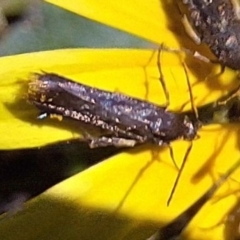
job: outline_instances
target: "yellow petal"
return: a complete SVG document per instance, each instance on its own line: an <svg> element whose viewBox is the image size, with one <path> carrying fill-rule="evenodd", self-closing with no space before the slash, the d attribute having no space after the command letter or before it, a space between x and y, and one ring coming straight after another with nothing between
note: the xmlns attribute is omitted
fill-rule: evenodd
<svg viewBox="0 0 240 240"><path fill-rule="evenodd" d="M148 150L140 149L132 150L133 153L122 154L118 157L71 179L46 193L37 203L29 206L29 216L25 211L5 223L3 233L21 227L21 234L30 236L37 231L34 227L22 230L22 224L29 227L29 221L43 219L41 232L48 234L46 218L56 227L55 231L62 229L66 233L70 233L51 218L59 219L59 209L54 209L51 204L53 199L63 199L64 205L69 203L80 210L79 215L87 216L84 222L100 222L99 217L88 219L87 213L94 208L104 208L111 213L117 211L135 220L127 220L127 225L118 233L121 237L132 233L136 228L138 233L143 225L139 220L159 221L159 227L173 219L199 197L216 179L216 175L225 171L238 158L237 133L238 126L208 126L199 131L201 138L195 141L185 169L170 208L166 208L166 203L177 172L172 163L168 149L159 148L159 161L155 161L139 178L140 180L130 189L140 170L153 159L154 154ZM103 89L120 92L154 102L164 104L165 98L158 79L159 73L156 64L156 54L148 64L153 51L127 50L76 50L70 50L36 53L3 58L0 59L2 80L0 85L1 91L0 101L1 105L0 124L1 141L0 146L6 148L26 147L46 144L50 142L73 137L74 130L70 131L54 119L48 127L44 121L43 126L39 127L38 122L34 120L37 114L36 109L30 105L26 108L24 89L26 87L29 73L41 70L55 72L83 83ZM178 55L164 51L161 60L161 64L167 87L170 93L170 109L179 110L183 103L189 102L189 97L185 74ZM197 104L203 104L216 99L223 92L216 83L226 84L231 83L235 76L235 72L227 71L214 81L202 81L209 70L204 63L198 63L197 67L206 70L197 75L195 65L189 65L188 72L191 83L198 83L192 88ZM224 228L223 224L211 231L206 230L219 223L233 203L234 196L231 196L230 200L226 199L226 208L218 207L222 201L212 206L199 218L189 226L189 239L206 239L206 233L209 240L222 239ZM176 162L180 165L189 143L182 141L178 141L173 144ZM73 223L71 214L63 218L64 225L73 227L71 234L79 235L79 222ZM97 235L87 228L81 232ZM102 221L103 225L109 222L117 223L111 219L106 222ZM70 56L65 63L66 56ZM228 158L231 151L231 159ZM215 178L211 178L211 172ZM229 88L225 87L225 92Z"/></svg>
<svg viewBox="0 0 240 240"><path fill-rule="evenodd" d="M200 131L201 138L195 141L187 164L170 208L165 205L177 171L173 167L168 151L160 149L159 162L154 161L148 169L139 177L139 181L130 189L139 172L152 158L151 152L143 149L133 150L134 153L126 153L86 172L70 179L48 191L46 194L32 202L24 212L20 213L14 218L5 221L1 227L4 233L8 233L9 240L14 238L12 229L20 229L22 234L16 237L23 240L28 236L43 238L59 239L59 231L64 234L64 238L78 239L87 235L86 239L112 239L135 238L132 236L148 237L153 228L143 228L143 224L139 220L159 221L158 227L165 224L178 215L200 196L215 180L210 175L210 169L214 167L213 174L224 173L231 163L238 158L239 150L237 143L237 126L220 127L216 126L209 126ZM5 92L0 97L1 109L0 132L3 137L0 143L0 147L9 148L42 145L56 140L72 138L73 134L66 130L55 128L51 126L33 129L29 123L33 113L26 118L25 114L31 112L30 108L25 112L16 100L19 96L19 90L22 86L22 82L16 87L16 76L26 79L29 72L42 70L56 72L88 84L112 91L116 90L158 103L164 103L164 96L157 79L158 75L155 58L147 69L149 90L146 96L145 74L143 68L151 55L151 51L83 51L69 50L64 52L43 53L5 58L0 59L2 70L1 75L3 80L0 86ZM176 6L164 1L135 1L118 3L109 1L104 2L88 1L75 1L76 6L70 1L67 8L88 17L122 29L156 42L166 42L171 47L186 44L189 40L181 37L183 32ZM188 228L188 239L209 239L216 240L223 239L225 228L224 224L211 228L219 223L237 199L233 195L215 204L206 206ZM171 104L170 109L180 109L181 105L189 100L184 72L178 58L174 60L165 54L162 62L164 74L171 97ZM222 93L223 87L225 92L229 89L225 85L231 82L234 78L235 74L229 71L220 77L223 81L222 86L217 86L218 82L203 82L197 85L193 89L197 104L202 104L215 99ZM209 74L211 66L201 63L190 65L189 73L192 84L205 78ZM187 147L187 142L180 141L173 144L176 161L180 164ZM129 218L119 228L119 215L112 215L116 210ZM64 64L62 59L71 53L70 62ZM106 216L102 213L106 208L111 214ZM79 220L80 216L84 218L85 226ZM66 4L66 1L57 1L59 5ZM100 214L95 214L95 208L100 209ZM107 228L107 233L103 232L110 223L112 227ZM98 11L104 7L106 11ZM229 152L232 153L229 161ZM170 31L174 28L174 34ZM40 230L35 227L41 226ZM112 234L108 235L112 229Z"/></svg>
<svg viewBox="0 0 240 240"><path fill-rule="evenodd" d="M205 156L199 159L199 144L203 141L208 140L206 144L211 143L213 139L204 135L202 139L197 140L188 163L176 194L170 207L166 207L166 202L177 171L172 165L168 149L161 149L159 153L159 161L153 161L152 154L148 147L135 149L117 156L102 163L55 186L39 197L29 202L23 211L10 218L2 219L0 227L0 237L13 240L38 238L49 239L119 239L144 239L148 237L158 228L164 225L179 214L200 196L208 187L212 185L213 179L208 175L196 184L188 181L198 171L199 166L203 165L209 160ZM190 226L189 226L186 239L211 240L223 240L224 224L214 227L222 220L229 208L236 200L233 195L215 203L207 204ZM217 169L222 172L235 162L226 161L225 149L230 149L236 137L219 150L219 156L216 160ZM180 143L174 144L174 149L180 150L185 145ZM232 186L234 181L229 181L225 186L224 190L229 190L230 182ZM235 175L239 175L239 170ZM184 154L184 150L180 151Z"/></svg>
<svg viewBox="0 0 240 240"><path fill-rule="evenodd" d="M51 229L55 226L56 233L60 229L67 234L71 233L67 230L72 225L71 234L91 234L98 236L97 232L93 233L86 225L82 226L71 213L63 215L63 224L59 224L59 211L66 212L65 207L60 211L59 204L80 210L80 212L74 210L75 214L83 216L85 225L90 221L99 224L98 232L110 221L118 225L118 214L113 218L112 214L116 211L130 218L119 232L119 239L133 231L139 232L144 224L138 220L154 222L159 221L159 227L173 219L185 209L213 184L218 174L224 173L239 156L239 149L237 143L238 126L222 126L212 125L199 131L201 138L195 141L182 177L170 207L165 206L172 187L177 171L173 166L168 149L160 147L155 149L159 151L159 161L154 161L139 177L137 183L133 184L140 171L153 159L154 153L148 150L149 146L132 150L128 153L125 153L70 179L50 190L44 195L30 205L28 209L3 224L3 233L21 227L22 238L35 234L39 231L33 226L42 226L41 233L49 234L48 223L51 222ZM27 110L19 105L19 91L27 82L27 75L32 72L41 70L55 72L92 86L97 86L103 89L121 92L157 103L165 103L165 98L158 79L159 74L156 64L156 55L143 71L153 51L127 50L65 50L59 51L37 53L1 58L0 62L2 67L1 96L1 110L0 129L2 138L0 146L11 148L44 144L61 139L60 136L71 138L73 134L63 127L48 126L44 125L40 128L36 121L31 123L37 113L31 105ZM184 102L189 102L189 97L185 74L178 56L172 53L164 52L161 59L162 68L167 87L170 92L171 109L179 110ZM232 205L235 197L225 198L226 204L224 209L221 201L209 207L189 227L189 239L206 239L206 233L209 240L222 239L224 228L223 223L212 231L205 231L220 222ZM222 92L213 81L214 89L203 81L199 81L193 88L193 95L198 96L195 102L199 104L216 99ZM187 141L177 141L172 144L176 162L180 165L188 146ZM107 222L99 221L99 215L95 216L95 208L101 208L101 212L107 210L111 215L106 214ZM218 80L227 80L231 82L235 75L232 71L226 71ZM194 68L188 68L189 77L192 83L197 82ZM62 61L66 55L71 56L66 62ZM155 229L147 228L147 232L152 233ZM47 131L52 132L51 137L45 135ZM10 233L9 239L15 239ZM52 125L59 122L52 120ZM29 229L29 221L33 224ZM27 120L24 114L29 114ZM20 101L23 105L25 99ZM199 67L204 68L204 63ZM33 223L36 219L38 224ZM211 88L211 94L208 93Z"/></svg>
<svg viewBox="0 0 240 240"><path fill-rule="evenodd" d="M214 172L224 173L230 164L229 157L231 151L231 160L235 161L239 154L237 143L237 126L222 127L214 131L212 126L200 131L201 139L194 142L194 148L190 156L178 189L175 195L174 200L170 208L166 208L165 204L168 196L167 186L172 186L175 169L170 167L169 151L161 151L160 156L161 161L153 163L147 171L141 176L139 181L128 195L119 211L130 217L160 221L160 225L167 222L175 217L192 202L193 202L212 184L213 180L208 174L211 166L215 167ZM59 226L68 238L70 234L76 234L78 239L81 234L89 234L101 240L101 231L108 224L114 225L119 220L110 216L109 221L103 221L102 215L92 218L94 214L90 216L90 221L98 224L93 224L91 230L87 228L81 229L82 225L77 220L79 216L86 215L95 207L106 208L110 211L115 211L128 191L138 172L151 158L150 151L143 155L142 151L133 158L129 158L125 155L121 155L118 163L109 161L96 170L92 170L71 179L47 192L43 197L29 206L29 214L26 218L19 216L20 220L25 219L29 224L29 219L43 219L40 224L43 228L41 232L47 233L49 229L48 222L57 227L55 232L59 232ZM73 2L59 1L47 1L64 6L70 10L92 19L102 22L156 42L166 42L170 46L188 45L191 41L187 38L182 38L185 34L179 21L180 17L175 4L163 1L135 1L118 3L109 1L104 2L78 1ZM145 88L139 86L143 86L142 68L135 71L135 62L138 61L138 57L133 60L130 55L123 60L127 62L130 58L131 66L120 66L120 72L116 71L97 69L94 74L80 74L62 71L65 75L84 81L81 76L86 76L86 81L92 81L93 85L104 88L103 79L117 79L119 84L119 75L122 82L126 79L124 90L116 84L112 86L106 85L106 89L114 90L115 88L126 93L143 98L145 97ZM234 196L230 197L206 207L189 226L187 239L223 239L225 228L224 223L215 228L211 228L222 220L230 207L236 200ZM171 95L171 109L178 109L183 102L188 101L188 96L181 93L186 87L181 66L165 59L163 64L165 69L164 73ZM215 99L221 92L221 87L209 81L192 88L197 97L196 103L202 104ZM142 233L142 225L128 220L121 229L117 223L118 232L114 227L113 234L109 239L121 239L127 236L133 240L132 232L148 236L146 232ZM51 203L54 199L59 201L60 197L64 198L64 205L74 202L80 212L75 211L66 216L61 226L51 218L59 219L59 207L55 209ZM164 102L163 95L156 86L157 68L148 68L148 76L152 77L149 88L150 101L158 102ZM205 78L210 71L204 64L195 65L191 70L190 76L192 83ZM182 142L173 143L176 160L180 163L187 145ZM225 84L232 81L234 74L229 72L220 77L226 80L222 87L226 91ZM37 231L34 227L22 232L23 235L27 231L35 237ZM6 228L5 232L18 228L14 218L10 228ZM97 75L101 81L100 85L94 82ZM188 182L198 173L201 177L195 177L195 182ZM62 214L66 212L66 208L62 209ZM104 232L102 239L106 239ZM51 239L55 236L58 240L56 233ZM81 213L82 205L84 209ZM174 29L174 33L170 32Z"/></svg>

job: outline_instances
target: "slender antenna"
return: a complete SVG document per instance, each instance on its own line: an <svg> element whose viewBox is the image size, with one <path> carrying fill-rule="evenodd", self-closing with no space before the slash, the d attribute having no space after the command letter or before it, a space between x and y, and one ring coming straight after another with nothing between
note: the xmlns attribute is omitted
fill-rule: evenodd
<svg viewBox="0 0 240 240"><path fill-rule="evenodd" d="M168 145L170 153L170 156L177 170L179 170L179 168L175 160L174 156L173 147L172 149L171 145Z"/></svg>
<svg viewBox="0 0 240 240"><path fill-rule="evenodd" d="M190 98L192 111L193 111L196 119L197 121L199 118L198 111L194 103L194 97L193 95L191 86L187 70L186 64L183 61L182 63L184 70L186 78L189 91Z"/></svg>
<svg viewBox="0 0 240 240"><path fill-rule="evenodd" d="M169 197L167 202L167 206L169 206L176 189L177 186L181 176L189 155L193 145L193 143L194 142L190 141L190 144L187 150L180 168L179 171L179 172L175 181ZM198 115L198 111L194 103L194 99L191 87L190 81L188 75L187 69L185 64L182 61L182 63L186 77L188 87L189 91L190 98L192 111L193 111L195 116L195 120L198 121L199 117Z"/></svg>
<svg viewBox="0 0 240 240"><path fill-rule="evenodd" d="M165 81L162 70L161 65L161 53L163 48L164 48L163 44L162 43L159 47L157 57L157 65L160 76L159 74L159 80L161 84L165 95L166 101L166 109L169 106L170 102L169 92L168 91L166 86Z"/></svg>
<svg viewBox="0 0 240 240"><path fill-rule="evenodd" d="M169 206L170 203L174 194L180 178L182 174L184 168L187 161L188 156L191 150L193 145L191 140L190 143L190 144L188 148L184 157L183 161L179 170L179 172L175 181L169 197L167 202L167 206Z"/></svg>

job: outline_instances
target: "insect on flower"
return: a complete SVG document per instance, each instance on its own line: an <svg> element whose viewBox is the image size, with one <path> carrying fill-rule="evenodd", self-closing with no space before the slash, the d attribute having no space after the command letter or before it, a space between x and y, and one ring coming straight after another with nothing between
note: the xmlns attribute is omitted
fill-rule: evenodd
<svg viewBox="0 0 240 240"><path fill-rule="evenodd" d="M108 146L127 147L132 147L136 145L147 143L155 144L159 146L168 145L173 141L180 138L190 141L190 145L185 155L182 166L180 168L179 173L168 201L168 205L175 190L188 156L192 147L192 140L197 137L197 132L201 125L195 108L193 102L193 97L189 80L187 74L186 66L183 64L184 70L186 75L192 107L194 114L189 118L185 113L167 111L166 107L162 107L152 103L122 94L102 90L78 83L59 75L52 73L35 74L32 80L29 84L28 95L29 102L36 106L41 112L39 118L43 118L49 115L56 115L65 118L69 118L98 128L105 131L104 135L99 137L87 136L86 140L91 148ZM158 66L160 74L160 82L164 85L160 63L159 61ZM169 94L165 91L166 98ZM171 155L173 160L173 154L171 150Z"/></svg>
<svg viewBox="0 0 240 240"><path fill-rule="evenodd" d="M28 96L28 100L42 112L40 118L50 115L58 115L64 118L68 118L97 127L107 132L106 135L96 138L89 137L90 147L102 147L110 145L121 147L132 147L138 144L147 143L151 143L159 145L167 145L172 141L181 138L188 140L192 140L196 137L197 131L200 126L199 122L188 118L189 117L181 113L167 111L166 108L158 106L152 103L118 93L105 91L78 83L59 75L52 73L45 73L41 74L35 74L32 81L29 83Z"/></svg>
<svg viewBox="0 0 240 240"><path fill-rule="evenodd" d="M188 13L183 15L183 23L188 34L194 40L196 44L204 43L208 45L211 50L218 59L222 66L226 66L236 70L240 70L240 8L238 0L182 0L183 4L187 5Z"/></svg>
<svg viewBox="0 0 240 240"><path fill-rule="evenodd" d="M195 202L182 213L175 219L170 223L157 231L156 233L146 240L173 240L180 239L179 237L183 231L206 202L213 196L218 189L227 179L240 165L240 159L218 180L210 189L209 189Z"/></svg>

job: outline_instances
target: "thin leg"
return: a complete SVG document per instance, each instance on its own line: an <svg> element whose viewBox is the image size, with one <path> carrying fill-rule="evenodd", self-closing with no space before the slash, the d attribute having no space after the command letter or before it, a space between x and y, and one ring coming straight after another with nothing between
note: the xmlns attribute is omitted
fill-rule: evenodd
<svg viewBox="0 0 240 240"><path fill-rule="evenodd" d="M114 137L110 137L102 136L103 137L95 138L90 138L86 139L89 140L89 144L90 148L104 147L108 146L123 147L132 147L136 145L137 143L137 141L131 139L127 139Z"/></svg>
<svg viewBox="0 0 240 240"><path fill-rule="evenodd" d="M168 92L165 82L161 66L161 62L159 61L161 61L160 57L161 59L161 54L163 47L164 49L163 45L164 44L160 45L158 52L157 59L157 65L159 72L160 76L159 74L159 80L161 84L165 95L166 101L166 109L169 106L170 102L169 92Z"/></svg>
<svg viewBox="0 0 240 240"><path fill-rule="evenodd" d="M182 22L186 32L191 39L198 45L202 44L201 43L201 40L199 36L196 33L189 22L186 15L184 14L182 18Z"/></svg>
<svg viewBox="0 0 240 240"><path fill-rule="evenodd" d="M143 99L149 100L149 87L148 80L147 71L147 67L151 62L153 59L155 55L155 50L154 50L151 55L147 62L143 68L145 77L145 81L144 84L146 88L145 98Z"/></svg>
<svg viewBox="0 0 240 240"><path fill-rule="evenodd" d="M226 105L228 101L229 101L234 98L237 97L239 98L240 96L240 87L238 87L236 91L230 94L231 95L223 100L217 101L217 105Z"/></svg>

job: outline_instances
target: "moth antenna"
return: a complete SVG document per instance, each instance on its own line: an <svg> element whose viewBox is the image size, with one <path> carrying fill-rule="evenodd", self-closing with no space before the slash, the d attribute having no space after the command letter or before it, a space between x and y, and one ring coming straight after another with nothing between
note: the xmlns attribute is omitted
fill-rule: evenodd
<svg viewBox="0 0 240 240"><path fill-rule="evenodd" d="M181 176L189 155L193 145L193 143L194 142L190 141L190 144L185 154L183 161L179 170L179 172L175 181L172 189L168 200L167 202L167 206L169 206L176 189L177 186ZM185 74L190 96L191 106L193 112L195 116L195 120L198 121L199 119L198 111L194 103L194 97L193 95L191 86L187 70L187 68L184 62L182 62L183 67Z"/></svg>
<svg viewBox="0 0 240 240"><path fill-rule="evenodd" d="M154 57L156 52L156 50L155 50L151 53L150 57L146 63L143 67L144 74L145 78L145 86L146 88L145 99L147 99L148 101L149 97L149 88L148 79L147 70L147 66L150 64Z"/></svg>
<svg viewBox="0 0 240 240"><path fill-rule="evenodd" d="M170 153L170 156L177 170L179 170L179 168L175 160L174 155L173 149L171 145L168 145Z"/></svg>
<svg viewBox="0 0 240 240"><path fill-rule="evenodd" d="M195 104L194 103L194 98L193 94L192 89L189 78L186 65L183 61L182 64L185 74L188 87L189 93L191 104L191 108L194 113L196 120L200 119L199 118L199 116L197 108Z"/></svg>
<svg viewBox="0 0 240 240"><path fill-rule="evenodd" d="M190 140L190 144L187 150L182 163L178 173L177 177L175 181L169 197L167 202L167 206L169 206L171 201L174 194L180 178L182 174L184 168L187 161L187 159L192 148L193 144L192 140L191 142Z"/></svg>

